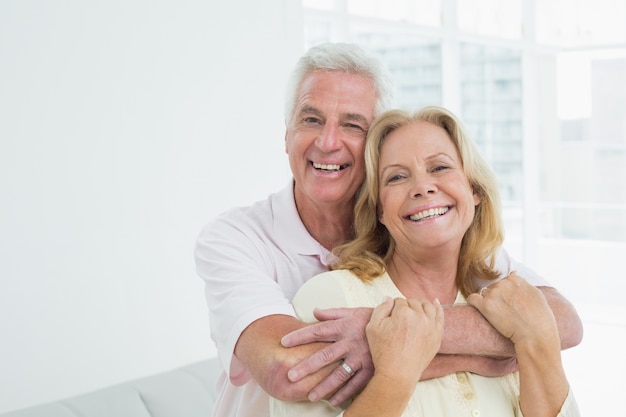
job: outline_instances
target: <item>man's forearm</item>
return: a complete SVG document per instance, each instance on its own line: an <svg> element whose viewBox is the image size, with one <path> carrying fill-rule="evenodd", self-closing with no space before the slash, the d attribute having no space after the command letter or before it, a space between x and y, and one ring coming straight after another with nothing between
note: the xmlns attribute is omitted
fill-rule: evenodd
<svg viewBox="0 0 626 417"><path fill-rule="evenodd" d="M438 354L431 362L424 372L422 373L421 380L426 380L440 377L458 372L469 372L488 377L494 377L501 376L516 371L518 368L515 357L498 358L474 355L446 355Z"/></svg>
<svg viewBox="0 0 626 417"><path fill-rule="evenodd" d="M510 357L514 356L514 347L512 342L503 336L484 318L480 312L473 307L468 305L457 305L453 306L446 306L444 309L445 318L444 333L439 353L453 355L474 355L496 357Z"/></svg>
<svg viewBox="0 0 626 417"><path fill-rule="evenodd" d="M582 322L574 306L558 292L555 288L549 287L538 287L543 293L554 315L556 320L560 338L562 350L577 346L582 341L583 335L583 329Z"/></svg>
<svg viewBox="0 0 626 417"><path fill-rule="evenodd" d="M489 377L505 375L516 370L517 366L514 355L514 347L512 342L500 334L474 307L468 305L444 306L445 321L443 337L439 352L422 375L422 379L431 379L451 374L457 372L466 371Z"/></svg>
<svg viewBox="0 0 626 417"><path fill-rule="evenodd" d="M445 354L468 355L477 355L497 357L509 357L514 356L514 347L510 340L501 335L474 307L466 305L445 306L445 320L444 335L439 353ZM555 289L551 287L538 287L543 293L556 319L561 341L561 348L566 349L577 345L581 342L583 334L582 323L574 307Z"/></svg>
<svg viewBox="0 0 626 417"><path fill-rule="evenodd" d="M273 315L259 319L248 326L242 333L235 347L235 355L244 365L251 375L263 389L271 395L282 400L291 401L297 401L306 400L311 389L333 370L332 368L324 369L317 373L308 376L296 382L291 382L287 376L287 372L299 362L326 345L325 343L313 343L291 348L286 348L281 345L280 340L286 334L305 325L291 316L281 315Z"/></svg>

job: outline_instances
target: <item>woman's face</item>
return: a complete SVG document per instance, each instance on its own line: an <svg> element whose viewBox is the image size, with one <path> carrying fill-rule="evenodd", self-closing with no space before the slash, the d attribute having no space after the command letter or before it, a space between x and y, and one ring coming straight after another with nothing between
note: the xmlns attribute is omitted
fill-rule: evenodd
<svg viewBox="0 0 626 417"><path fill-rule="evenodd" d="M386 227L397 244L397 250L438 248L444 245L459 248L463 237L473 219L476 205L480 204L480 199L473 191L463 170L463 166L455 146L444 129L428 122L416 121L395 130L387 136L381 148L378 174L380 183L379 197L380 201L379 219Z"/></svg>

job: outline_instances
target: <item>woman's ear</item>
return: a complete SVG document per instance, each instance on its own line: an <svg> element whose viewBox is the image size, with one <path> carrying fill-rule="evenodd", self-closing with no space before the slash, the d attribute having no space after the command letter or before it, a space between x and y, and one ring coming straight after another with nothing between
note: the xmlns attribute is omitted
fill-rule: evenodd
<svg viewBox="0 0 626 417"><path fill-rule="evenodd" d="M476 188L478 187L472 187L473 191L473 195L474 205L477 206L481 203L482 200L480 191Z"/></svg>
<svg viewBox="0 0 626 417"><path fill-rule="evenodd" d="M473 196L474 202L476 207L477 206L478 206L481 202L482 201L480 196L476 193L474 193Z"/></svg>

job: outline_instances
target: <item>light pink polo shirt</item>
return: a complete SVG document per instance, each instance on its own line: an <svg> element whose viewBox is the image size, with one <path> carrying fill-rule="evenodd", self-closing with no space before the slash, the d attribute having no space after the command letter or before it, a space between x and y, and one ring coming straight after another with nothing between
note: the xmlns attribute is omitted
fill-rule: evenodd
<svg viewBox="0 0 626 417"><path fill-rule="evenodd" d="M292 298L305 281L318 274L327 271L326 259L330 254L308 232L299 217L295 204L292 180L286 188L251 206L231 209L218 217L204 228L197 239L195 253L197 272L206 284L206 296L209 309L212 338L216 343L222 371L217 388L217 402L214 416L260 417L269 415L269 397L256 383L233 354L235 345L242 331L255 320L273 314L296 315L290 303Z"/></svg>

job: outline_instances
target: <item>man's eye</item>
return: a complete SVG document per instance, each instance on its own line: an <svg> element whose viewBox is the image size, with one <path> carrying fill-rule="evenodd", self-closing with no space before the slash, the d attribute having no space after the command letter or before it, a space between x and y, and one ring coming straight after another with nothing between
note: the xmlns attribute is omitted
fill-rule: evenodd
<svg viewBox="0 0 626 417"><path fill-rule="evenodd" d="M360 126L360 125L348 123L348 124L344 125L349 129L353 130L357 130L361 132L365 132L367 131Z"/></svg>
<svg viewBox="0 0 626 417"><path fill-rule="evenodd" d="M319 119L315 117L307 117L303 119L305 123L310 124L318 124L321 122L320 119Z"/></svg>

